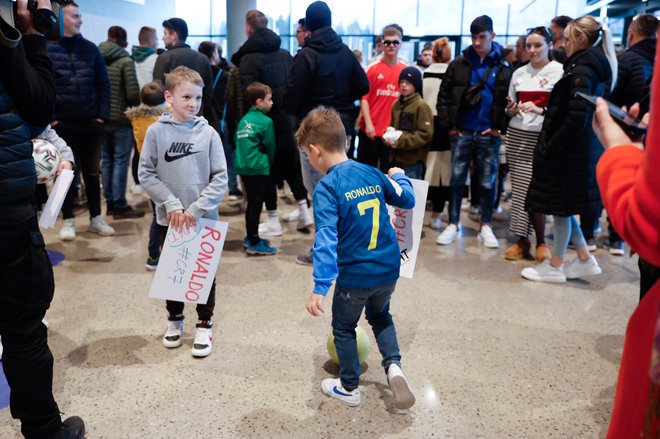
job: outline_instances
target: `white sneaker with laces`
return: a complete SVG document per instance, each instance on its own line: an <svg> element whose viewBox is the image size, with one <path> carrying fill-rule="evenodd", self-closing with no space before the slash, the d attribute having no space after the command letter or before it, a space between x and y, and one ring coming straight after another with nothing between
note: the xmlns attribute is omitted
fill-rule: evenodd
<svg viewBox="0 0 660 439"><path fill-rule="evenodd" d="M546 260L541 263L533 267L528 267L522 270L521 275L523 278L534 281L557 283L562 283L566 282L566 276L563 270L563 266L556 268L551 265L549 260Z"/></svg>
<svg viewBox="0 0 660 439"><path fill-rule="evenodd" d="M453 242L456 238L458 234L458 226L455 224L449 224L445 229L438 237L436 240L436 244L441 245L447 245Z"/></svg>
<svg viewBox="0 0 660 439"><path fill-rule="evenodd" d="M184 322L184 318L177 320L168 320L167 328L162 340L164 346L168 348L175 348L181 346L182 342L182 338Z"/></svg>
<svg viewBox="0 0 660 439"><path fill-rule="evenodd" d="M602 270L597 261L592 254L588 259L584 260L577 258L575 260L565 267L564 272L567 279L575 279L584 277L589 276L601 274Z"/></svg>
<svg viewBox="0 0 660 439"><path fill-rule="evenodd" d="M300 212L298 208L296 208L296 209L283 216L283 221L286 222L291 222L298 221L300 216Z"/></svg>
<svg viewBox="0 0 660 439"><path fill-rule="evenodd" d="M197 323L195 331L195 337L192 349L192 355L195 357L205 357L211 354L212 350L212 323L208 322L206 323Z"/></svg>
<svg viewBox="0 0 660 439"><path fill-rule="evenodd" d="M260 236L272 236L270 237L278 236L282 236L283 232L282 224L280 222L278 218L271 219L271 217L268 217L266 222L259 224L258 232Z"/></svg>
<svg viewBox="0 0 660 439"><path fill-rule="evenodd" d="M480 232L478 236L479 241L487 248L498 248L499 244L497 239L494 234L490 226L484 224L481 228Z"/></svg>
<svg viewBox="0 0 660 439"><path fill-rule="evenodd" d="M322 381L321 386L321 390L325 395L338 400L344 404L350 406L358 406L361 402L361 394L359 388L357 388L351 391L344 389L339 378L327 378Z"/></svg>
<svg viewBox="0 0 660 439"><path fill-rule="evenodd" d="M101 216L93 217L90 222L88 229L89 232L96 233L102 236L111 236L115 234L115 230L105 222Z"/></svg>
<svg viewBox="0 0 660 439"><path fill-rule="evenodd" d="M312 226L314 222L312 213L310 209L305 205L304 207L299 207L300 214L298 220L297 226L297 230L301 230L306 229L311 226Z"/></svg>
<svg viewBox="0 0 660 439"><path fill-rule="evenodd" d="M411 408L415 403L416 399L411 387L405 375L398 364L392 364L388 367L387 374L387 379L394 398L394 404L397 409L403 410Z"/></svg>
<svg viewBox="0 0 660 439"><path fill-rule="evenodd" d="M74 218L73 218L63 220L63 224L60 230L59 236L61 240L66 241L73 241L76 237L75 222Z"/></svg>

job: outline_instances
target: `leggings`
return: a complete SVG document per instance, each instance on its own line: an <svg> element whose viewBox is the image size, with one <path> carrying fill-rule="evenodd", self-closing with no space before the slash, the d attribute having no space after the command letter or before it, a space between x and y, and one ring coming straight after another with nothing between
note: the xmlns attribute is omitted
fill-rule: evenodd
<svg viewBox="0 0 660 439"><path fill-rule="evenodd" d="M554 216L554 240L552 252L553 256L564 258L569 242L572 242L576 249L578 249L587 245L579 225L574 216L566 217Z"/></svg>

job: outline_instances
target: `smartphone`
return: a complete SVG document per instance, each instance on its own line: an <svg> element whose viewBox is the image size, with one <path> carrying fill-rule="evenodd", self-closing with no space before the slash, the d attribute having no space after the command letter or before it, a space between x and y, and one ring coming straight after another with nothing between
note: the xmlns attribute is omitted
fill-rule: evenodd
<svg viewBox="0 0 660 439"><path fill-rule="evenodd" d="M647 132L648 126L641 121L629 115L619 107L606 100L605 101L608 106L610 114L617 123L623 128L626 133L632 137L637 137ZM597 97L580 92L576 92L576 97L588 103L592 108L596 108Z"/></svg>

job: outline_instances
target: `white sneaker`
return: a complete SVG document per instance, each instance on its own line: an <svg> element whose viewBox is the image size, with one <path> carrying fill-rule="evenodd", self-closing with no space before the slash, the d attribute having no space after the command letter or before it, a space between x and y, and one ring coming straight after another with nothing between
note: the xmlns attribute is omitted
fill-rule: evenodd
<svg viewBox="0 0 660 439"><path fill-rule="evenodd" d="M563 270L563 266L556 268L551 266L549 260L546 260L541 263L533 267L529 267L522 270L521 276L526 279L536 281L558 283L562 283L566 282L566 276Z"/></svg>
<svg viewBox="0 0 660 439"><path fill-rule="evenodd" d="M587 259L583 261L578 258L565 267L564 271L567 279L573 279L580 278L593 275L601 274L602 270L594 256L592 255Z"/></svg>
<svg viewBox="0 0 660 439"><path fill-rule="evenodd" d="M455 224L449 224L445 229L438 237L436 240L436 244L441 245L447 245L453 242L456 238L458 234L458 226Z"/></svg>
<svg viewBox="0 0 660 439"><path fill-rule="evenodd" d="M436 218L431 218L429 224L430 228L431 228L435 230L440 230L442 225L442 222L441 217L434 217Z"/></svg>
<svg viewBox="0 0 660 439"><path fill-rule="evenodd" d="M66 241L73 241L76 237L75 222L74 218L73 218L63 220L63 224L60 230L59 236L61 240Z"/></svg>
<svg viewBox="0 0 660 439"><path fill-rule="evenodd" d="M89 232L96 233L102 236L110 236L114 235L115 231L112 227L107 224L100 215L99 216L93 217L90 222L88 229Z"/></svg>
<svg viewBox="0 0 660 439"><path fill-rule="evenodd" d="M302 230L307 228L313 225L314 221L312 213L308 207L303 209L299 209L300 213L298 220L297 226L297 230Z"/></svg>
<svg viewBox="0 0 660 439"><path fill-rule="evenodd" d="M283 233L282 225L279 220L280 219L272 220L269 217L266 222L259 224L258 232L260 236L281 236Z"/></svg>
<svg viewBox="0 0 660 439"><path fill-rule="evenodd" d="M131 189L131 193L134 195L142 195L143 191L142 187L138 184L134 184Z"/></svg>
<svg viewBox="0 0 660 439"><path fill-rule="evenodd" d="M351 391L344 389L339 378L327 378L322 381L321 386L321 390L325 395L338 400L344 404L350 406L358 406L361 402L361 394L359 388L357 388Z"/></svg>
<svg viewBox="0 0 660 439"><path fill-rule="evenodd" d="M296 208L296 209L283 216L283 221L287 222L291 222L298 221L300 216L300 212L299 208Z"/></svg>
<svg viewBox="0 0 660 439"><path fill-rule="evenodd" d="M182 342L182 338L184 322L183 317L179 320L168 320L168 324L164 335L162 341L164 346L168 348L175 348L181 346Z"/></svg>
<svg viewBox="0 0 660 439"><path fill-rule="evenodd" d="M494 234L490 226L484 224L481 228L480 232L478 236L479 241L482 242L485 247L490 248L498 248L499 244L497 239Z"/></svg>
<svg viewBox="0 0 660 439"><path fill-rule="evenodd" d="M415 404L416 398L406 377L398 364L391 364L388 368L387 375L387 379L394 398L394 404L397 409L403 410L411 408Z"/></svg>
<svg viewBox="0 0 660 439"><path fill-rule="evenodd" d="M196 326L194 343L191 352L194 357L205 357L209 355L212 351L212 322L198 322Z"/></svg>

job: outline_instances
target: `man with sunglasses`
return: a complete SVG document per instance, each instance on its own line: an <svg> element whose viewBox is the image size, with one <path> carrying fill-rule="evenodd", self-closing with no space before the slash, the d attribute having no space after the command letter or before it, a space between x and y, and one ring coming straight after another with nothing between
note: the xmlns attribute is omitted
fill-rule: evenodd
<svg viewBox="0 0 660 439"><path fill-rule="evenodd" d="M481 215L479 240L486 248L498 248L499 244L491 228L496 188L501 130L505 130L507 123L505 112L509 83L511 79L512 71L510 64L503 58L501 45L493 41L495 35L491 18L485 15L476 18L472 23L470 28L472 44L449 65L438 95L437 110L439 122L448 128L451 137L452 167L450 209L450 224L436 240L438 245L448 245L458 237L461 204L470 161L474 158L480 186L480 211Z"/></svg>
<svg viewBox="0 0 660 439"><path fill-rule="evenodd" d="M367 77L369 81L369 92L362 97L360 105L361 109L360 128L358 151L358 161L381 169L385 172L389 169L388 162L388 147L382 142L382 136L390 123L392 105L399 96L399 76L402 70L407 67L406 63L398 59L398 55L402 40L402 31L398 25L388 25L382 31L384 49L383 56L380 61L367 66Z"/></svg>

